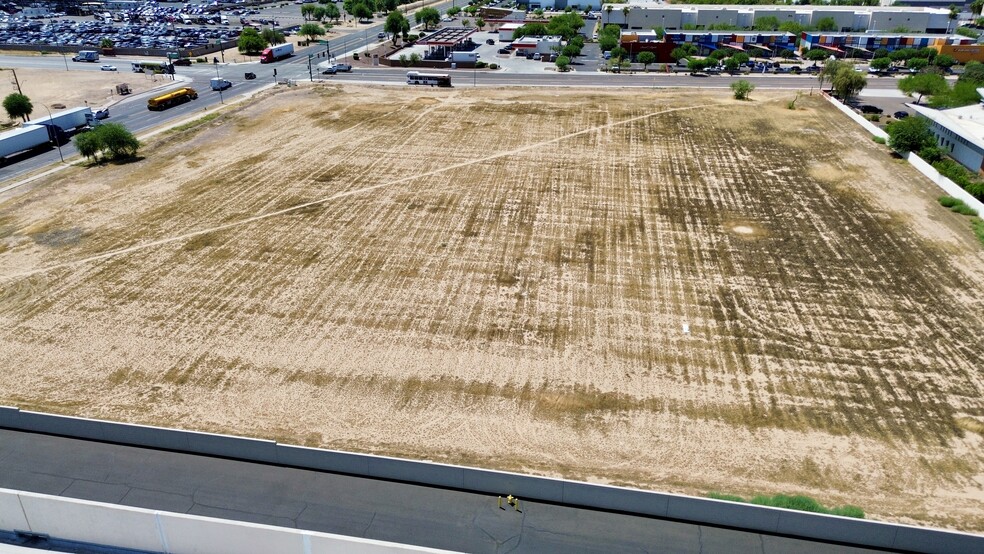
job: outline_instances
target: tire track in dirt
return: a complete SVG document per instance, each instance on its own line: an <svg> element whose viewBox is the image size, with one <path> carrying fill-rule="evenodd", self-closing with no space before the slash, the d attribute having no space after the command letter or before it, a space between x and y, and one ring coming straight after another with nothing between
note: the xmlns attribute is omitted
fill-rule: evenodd
<svg viewBox="0 0 984 554"><path fill-rule="evenodd" d="M73 261L17 273L0 276L0 281L33 276L55 270L74 267L126 255L143 250L190 239L211 233L224 231L267 219L291 213L295 211L348 197L362 194L427 177L521 153L583 135L630 124L642 120L674 112L689 111L718 107L714 103L682 107L670 108L657 112L649 113L596 127L582 130L481 158L450 165L430 171L358 189L337 193L330 196L230 223L119 249Z"/></svg>

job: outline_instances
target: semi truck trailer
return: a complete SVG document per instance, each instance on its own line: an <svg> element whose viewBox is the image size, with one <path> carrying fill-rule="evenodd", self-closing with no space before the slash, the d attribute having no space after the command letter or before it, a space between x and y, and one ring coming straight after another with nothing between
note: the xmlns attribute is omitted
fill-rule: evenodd
<svg viewBox="0 0 984 554"><path fill-rule="evenodd" d="M263 51L260 56L260 63L271 63L291 56L294 52L294 48L293 44L282 44L268 48Z"/></svg>
<svg viewBox="0 0 984 554"><path fill-rule="evenodd" d="M70 134L92 124L96 120L90 107L78 107L56 112L49 116L34 119L30 123L36 125L52 125L57 127L66 133Z"/></svg>
<svg viewBox="0 0 984 554"><path fill-rule="evenodd" d="M0 164L5 163L8 157L18 153L24 152L44 146L48 146L53 143L51 136L47 127L40 125L26 125L19 128L0 133Z"/></svg>

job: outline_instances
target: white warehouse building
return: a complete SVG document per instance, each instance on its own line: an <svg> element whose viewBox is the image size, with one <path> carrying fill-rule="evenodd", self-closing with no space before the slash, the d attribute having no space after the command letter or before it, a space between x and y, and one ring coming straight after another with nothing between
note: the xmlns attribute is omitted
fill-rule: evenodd
<svg viewBox="0 0 984 554"><path fill-rule="evenodd" d="M843 6L717 5L699 5L667 4L644 0L631 0L626 4L604 4L601 10L601 24L613 23L627 30L647 30L658 28L673 30L691 26L697 30L704 30L713 25L727 25L737 28L751 28L757 19L770 16L778 19L780 23L790 21L806 26L815 26L821 19L830 18L836 23L832 32L876 31L889 32L904 28L909 33L931 33L946 34L956 27L958 21L949 19L949 9L900 6L881 7ZM564 9L559 3L565 0L540 0L542 8ZM575 0L566 0L572 5Z"/></svg>
<svg viewBox="0 0 984 554"><path fill-rule="evenodd" d="M975 173L984 172L984 106L979 104L944 110L937 110L917 104L906 104L918 114L930 121L930 127L938 146L967 169ZM978 94L984 95L984 89L978 89Z"/></svg>

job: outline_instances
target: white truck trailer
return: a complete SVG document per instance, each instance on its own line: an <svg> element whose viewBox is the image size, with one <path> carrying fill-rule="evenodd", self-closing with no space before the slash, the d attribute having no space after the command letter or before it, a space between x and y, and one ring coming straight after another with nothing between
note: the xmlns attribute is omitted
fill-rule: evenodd
<svg viewBox="0 0 984 554"><path fill-rule="evenodd" d="M0 163L2 163L7 157L17 153L27 151L51 143L49 132L47 128L43 126L33 125L26 125L19 128L0 133Z"/></svg>
<svg viewBox="0 0 984 554"><path fill-rule="evenodd" d="M265 49L260 56L260 64L271 63L279 60L294 55L294 48L293 44L288 43L274 46Z"/></svg>
<svg viewBox="0 0 984 554"><path fill-rule="evenodd" d="M66 133L70 134L79 129L92 124L95 120L91 108L87 107L81 107L77 108L72 108L55 113L49 116L34 119L30 123L36 125L52 125L57 127Z"/></svg>

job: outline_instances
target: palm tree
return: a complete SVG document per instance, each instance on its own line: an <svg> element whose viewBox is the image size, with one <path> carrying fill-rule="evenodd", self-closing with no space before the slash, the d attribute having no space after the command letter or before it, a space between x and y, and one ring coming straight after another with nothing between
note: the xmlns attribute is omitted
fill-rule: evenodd
<svg viewBox="0 0 984 554"><path fill-rule="evenodd" d="M623 18L623 23L625 24L626 28L628 28L628 24L627 17L629 13L631 8L628 6L626 6L622 8Z"/></svg>
<svg viewBox="0 0 984 554"><path fill-rule="evenodd" d="M610 23L610 14L613 10L613 5L609 4L605 6L605 10L607 15L607 20L606 24Z"/></svg>

